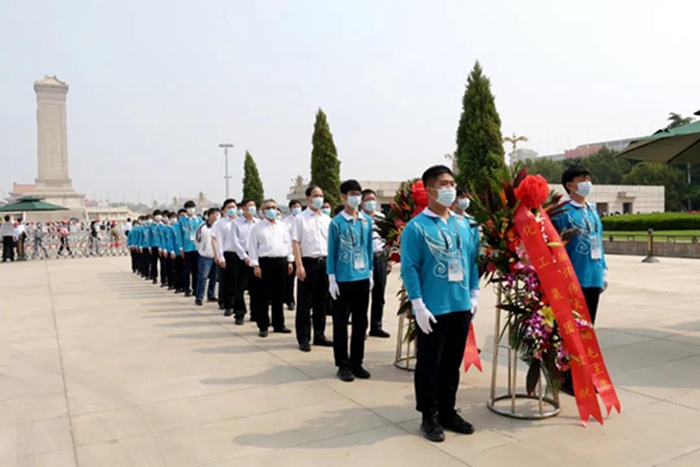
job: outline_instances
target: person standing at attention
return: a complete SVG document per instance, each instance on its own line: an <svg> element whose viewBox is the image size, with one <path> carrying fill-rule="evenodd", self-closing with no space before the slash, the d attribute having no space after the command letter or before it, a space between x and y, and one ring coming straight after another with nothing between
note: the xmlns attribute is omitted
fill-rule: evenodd
<svg viewBox="0 0 700 467"><path fill-rule="evenodd" d="M329 292L334 302L335 309L333 319L335 364L339 369L337 375L341 381L350 382L355 378L368 379L371 375L363 366L365 339L368 323L369 296L373 286L373 252L372 237L373 223L370 217L358 211L362 197L362 186L355 180L347 180L341 184L340 189L345 205L341 213L333 218L329 227L328 246L328 257L326 267L329 283ZM349 355L348 352L348 318L352 313L352 331Z"/></svg>
<svg viewBox="0 0 700 467"><path fill-rule="evenodd" d="M235 199L228 199L224 201L223 210L223 217L215 223L212 232L212 242L216 260L220 270L220 299L224 307L224 316L228 317L233 315L233 302L235 282L235 234L234 230L238 212ZM241 317L240 323L236 321L238 325L243 324L243 320Z"/></svg>
<svg viewBox="0 0 700 467"><path fill-rule="evenodd" d="M237 255L233 258L234 276L234 300L233 305L235 320L236 324L243 324L244 319L246 312L246 304L244 298L245 291L249 289L250 299L250 307L251 321L255 321L256 301L257 300L256 289L257 278L255 278L248 253L249 251L249 235L252 227L258 223L257 214L257 208L254 200L243 200L241 204L243 207L243 213L237 220L233 228L234 238L234 250Z"/></svg>
<svg viewBox="0 0 700 467"><path fill-rule="evenodd" d="M307 209L296 216L292 231L293 246L296 265L296 274L298 281L298 299L295 323L298 344L301 351L306 352L311 350L311 333L312 323L311 310L313 310L313 325L314 335L313 344L317 346L332 347L334 343L325 337L326 321L328 298L328 277L326 271L326 261L328 253L328 234L331 218L321 212L324 197L322 189L317 186L309 186L306 191Z"/></svg>
<svg viewBox="0 0 700 467"><path fill-rule="evenodd" d="M385 293L388 275L391 271L391 264L388 263L388 256L385 247L385 243L376 229L373 229L372 234L373 249L374 253L373 260L374 264L373 275L374 286L371 293L370 322L370 330L369 335L372 337L385 338L389 338L390 334L382 329L382 324L385 301ZM374 223L379 218L384 218L383 214L377 210L377 200L376 193L370 189L365 189L362 193L362 205L364 213L372 218Z"/></svg>
<svg viewBox="0 0 700 467"><path fill-rule="evenodd" d="M287 276L285 284L285 296L284 300L288 310L294 310L296 305L294 290L294 285L296 278L296 264L293 264L294 269L291 275ZM293 200L289 202L289 214L283 221L290 229L292 232L295 221L300 213L302 212L302 206L300 200Z"/></svg>
<svg viewBox="0 0 700 467"><path fill-rule="evenodd" d="M286 275L292 275L294 257L292 252L291 233L287 225L277 221L277 209L275 200L269 199L262 204L262 211L265 216L265 220L258 223L251 229L248 241L250 264L253 268L255 277L259 279L257 292L258 296L255 315L259 331L259 336L263 338L267 337L270 325L269 306L272 311L272 326L274 332L287 334L292 332L285 326L284 317L284 288Z"/></svg>
<svg viewBox="0 0 700 467"><path fill-rule="evenodd" d="M0 226L0 237L2 237L3 249L2 262L14 261L14 228L13 224L9 215L4 216L4 222Z"/></svg>
<svg viewBox="0 0 700 467"><path fill-rule="evenodd" d="M412 306L416 324L417 355L414 379L417 410L422 413L421 431L428 440L435 442L445 441L444 428L462 434L472 434L475 428L460 416L455 409L461 365L471 321L478 308L479 276L477 265L478 239L466 218L454 214L449 209L456 199L455 181L451 169L440 164L425 171L422 178L429 200L428 207L407 224L401 235L401 274Z"/></svg>
<svg viewBox="0 0 700 467"><path fill-rule="evenodd" d="M179 226L180 246L180 255L183 259L182 278L182 288L186 297L190 297L197 285L198 277L198 254L195 242L196 230L203 222L201 218L196 215L196 204L192 201L187 201L184 206L186 211L186 215L182 216L178 222Z"/></svg>
<svg viewBox="0 0 700 467"><path fill-rule="evenodd" d="M217 208L212 208L205 213L206 221L197 228L195 239L199 257L198 262L198 280L195 295L195 304L202 307L205 288L208 279L207 302L214 302L218 300L215 295L217 282L217 269L214 263L214 249L213 249L211 232L214 225L220 218L220 210Z"/></svg>

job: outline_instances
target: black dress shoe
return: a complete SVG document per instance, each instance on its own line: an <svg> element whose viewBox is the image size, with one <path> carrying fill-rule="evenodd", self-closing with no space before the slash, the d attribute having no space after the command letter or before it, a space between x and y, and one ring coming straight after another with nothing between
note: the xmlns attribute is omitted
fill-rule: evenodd
<svg viewBox="0 0 700 467"><path fill-rule="evenodd" d="M269 331L265 329L266 330L260 330L258 335L260 336L258 337L264 338L268 337Z"/></svg>
<svg viewBox="0 0 700 467"><path fill-rule="evenodd" d="M242 316L235 318L235 325L243 325L244 323L244 317Z"/></svg>
<svg viewBox="0 0 700 467"><path fill-rule="evenodd" d="M292 303L287 304L287 310L291 311L295 309L295 303L291 302Z"/></svg>
<svg viewBox="0 0 700 467"><path fill-rule="evenodd" d="M329 347L333 347L333 341L330 340L325 337L323 337L314 340L313 345L316 346Z"/></svg>
<svg viewBox="0 0 700 467"><path fill-rule="evenodd" d="M426 417L424 414L422 423L420 427L421 431L426 439L433 442L443 442L445 439L445 435L442 427L438 421L436 416L432 415Z"/></svg>
<svg viewBox="0 0 700 467"><path fill-rule="evenodd" d="M152 284L157 285L158 281L155 279L153 279L152 282Z"/></svg>
<svg viewBox="0 0 700 467"><path fill-rule="evenodd" d="M207 300L207 302L218 302L218 298L216 297L209 297Z"/></svg>
<svg viewBox="0 0 700 467"><path fill-rule="evenodd" d="M203 306L203 303L201 299L196 299L195 301L195 305L199 306Z"/></svg>
<svg viewBox="0 0 700 467"><path fill-rule="evenodd" d="M168 287L167 286L167 285L163 283L159 286L162 288Z"/></svg>
<svg viewBox="0 0 700 467"><path fill-rule="evenodd" d="M187 297L191 297L191 295L192 295L190 291L185 291L184 296Z"/></svg>
<svg viewBox="0 0 700 467"><path fill-rule="evenodd" d="M282 327L282 328L273 329L275 333L290 334L292 333L292 331L286 327Z"/></svg>
<svg viewBox="0 0 700 467"><path fill-rule="evenodd" d="M473 434L475 430L473 425L466 421L457 413L453 411L453 413L444 417L440 417L440 423L445 429L461 434L469 435Z"/></svg>
<svg viewBox="0 0 700 467"><path fill-rule="evenodd" d="M226 317L232 316L233 314L233 310L231 309L225 309L223 315Z"/></svg>
<svg viewBox="0 0 700 467"><path fill-rule="evenodd" d="M309 352L311 351L311 347L309 343L307 342L299 344L299 347L302 352Z"/></svg>
<svg viewBox="0 0 700 467"><path fill-rule="evenodd" d="M345 382L350 382L354 381L353 371L349 368L340 368L337 373L338 378L342 381Z"/></svg>
<svg viewBox="0 0 700 467"><path fill-rule="evenodd" d="M371 374L361 366L359 366L353 369L353 375L358 378L361 379L369 379L371 376Z"/></svg>
<svg viewBox="0 0 700 467"><path fill-rule="evenodd" d="M381 329L377 330L370 331L369 336L373 337L382 338L390 338L391 336L389 333Z"/></svg>

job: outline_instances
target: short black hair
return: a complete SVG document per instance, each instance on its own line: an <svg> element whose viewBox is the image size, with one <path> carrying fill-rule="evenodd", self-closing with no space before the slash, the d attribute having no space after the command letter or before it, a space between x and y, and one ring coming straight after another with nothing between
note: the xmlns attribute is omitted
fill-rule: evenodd
<svg viewBox="0 0 700 467"><path fill-rule="evenodd" d="M5 222L9 222L10 220L10 216L8 215L7 214L4 218Z"/></svg>
<svg viewBox="0 0 700 467"><path fill-rule="evenodd" d="M295 205L299 205L301 208L301 202L298 200L294 199L289 202L288 206L290 209Z"/></svg>
<svg viewBox="0 0 700 467"><path fill-rule="evenodd" d="M338 205L334 210L334 214L337 215L345 209L345 206L343 205Z"/></svg>
<svg viewBox="0 0 700 467"><path fill-rule="evenodd" d="M375 197L377 196L375 191L371 189L367 188L368 189L364 189L361 194L362 196L363 201L365 197L370 194L374 195Z"/></svg>
<svg viewBox="0 0 700 467"><path fill-rule="evenodd" d="M568 194L570 191L566 185L570 182L576 178L580 176L591 176L590 171L584 166L580 164L576 164L568 168L563 172L562 177L562 184Z"/></svg>
<svg viewBox="0 0 700 467"><path fill-rule="evenodd" d="M421 178L423 183L426 188L430 185L430 183L441 175L446 174L454 175L450 168L444 165L436 165L427 169L423 174Z"/></svg>
<svg viewBox="0 0 700 467"><path fill-rule="evenodd" d="M180 209L179 209L177 213L178 215L182 214L186 214L186 210L182 208Z"/></svg>
<svg viewBox="0 0 700 467"><path fill-rule="evenodd" d="M131 222L131 218L127 218L127 222Z"/></svg>
<svg viewBox="0 0 700 467"><path fill-rule="evenodd" d="M237 204L235 200L236 199L229 198L225 200L222 205L222 209L226 207L228 205L232 203L235 204Z"/></svg>
<svg viewBox="0 0 700 467"><path fill-rule="evenodd" d="M161 215L161 211L157 209L153 211L153 215L155 216L157 215Z"/></svg>
<svg viewBox="0 0 700 467"><path fill-rule="evenodd" d="M274 203L276 207L277 204L275 200L271 198L267 198L269 199L265 199L261 205L263 205L269 203Z"/></svg>
<svg viewBox="0 0 700 467"><path fill-rule="evenodd" d="M247 199L243 199L241 203L241 206L244 206L250 203L250 202L254 202L257 206L257 202L255 202L255 200L249 198Z"/></svg>
<svg viewBox="0 0 700 467"><path fill-rule="evenodd" d="M169 216L169 211L165 210L164 210L160 213L164 216Z"/></svg>
<svg viewBox="0 0 700 467"><path fill-rule="evenodd" d="M194 201L188 200L190 201L185 202L184 207L185 209L189 208L193 208L197 206L196 205Z"/></svg>
<svg viewBox="0 0 700 467"><path fill-rule="evenodd" d="M362 191L362 188L360 184L357 180L352 179L344 181L345 182L341 183L340 188L341 194L347 195L350 191Z"/></svg>
<svg viewBox="0 0 700 467"><path fill-rule="evenodd" d="M212 207L214 208L210 208L207 213L207 217L213 213L219 213L222 211L217 207Z"/></svg>
<svg viewBox="0 0 700 467"><path fill-rule="evenodd" d="M461 186L457 186L456 190L456 194L457 198L464 196L467 194L465 189Z"/></svg>
<svg viewBox="0 0 700 467"><path fill-rule="evenodd" d="M314 189L318 188L322 190L323 191L318 185L309 185L305 191L305 195L306 197L310 197Z"/></svg>

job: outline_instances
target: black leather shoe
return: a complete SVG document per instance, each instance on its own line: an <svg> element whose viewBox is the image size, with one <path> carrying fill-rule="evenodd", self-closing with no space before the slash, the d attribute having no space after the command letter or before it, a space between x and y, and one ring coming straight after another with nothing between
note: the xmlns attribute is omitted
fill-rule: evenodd
<svg viewBox="0 0 700 467"><path fill-rule="evenodd" d="M311 351L311 347L309 343L307 342L299 344L299 347L302 352L309 352Z"/></svg>
<svg viewBox="0 0 700 467"><path fill-rule="evenodd" d="M333 341L330 340L325 337L322 338L316 339L315 339L313 343L314 346L331 347L333 347Z"/></svg>
<svg viewBox="0 0 700 467"><path fill-rule="evenodd" d="M455 412L445 417L440 417L440 423L445 429L461 434L469 435L473 434L475 430L473 425L463 419L458 413Z"/></svg>
<svg viewBox="0 0 700 467"><path fill-rule="evenodd" d="M340 368L337 373L338 378L342 381L345 382L350 382L354 381L353 371L349 368Z"/></svg>
<svg viewBox="0 0 700 467"><path fill-rule="evenodd" d="M233 314L233 310L231 309L225 309L223 315L226 317L232 316Z"/></svg>
<svg viewBox="0 0 700 467"><path fill-rule="evenodd" d="M209 297L207 300L207 302L218 302L218 298L216 297Z"/></svg>
<svg viewBox="0 0 700 467"><path fill-rule="evenodd" d="M204 305L203 304L202 300L200 299L196 299L195 301L195 305L200 306Z"/></svg>
<svg viewBox="0 0 700 467"><path fill-rule="evenodd" d="M243 325L244 323L244 317L242 316L240 316L235 318L235 325Z"/></svg>
<svg viewBox="0 0 700 467"><path fill-rule="evenodd" d="M260 330L258 335L262 338L266 338L267 337L269 333L268 330Z"/></svg>
<svg viewBox="0 0 700 467"><path fill-rule="evenodd" d="M369 336L373 337L382 338L390 338L391 336L389 333L383 330L379 329L380 330L376 330L370 331Z"/></svg>
<svg viewBox="0 0 700 467"><path fill-rule="evenodd" d="M371 374L361 366L357 367L353 370L353 375L358 378L361 379L369 379L371 376Z"/></svg>
<svg viewBox="0 0 700 467"><path fill-rule="evenodd" d="M191 295L192 295L190 291L185 291L184 296L187 297L191 297Z"/></svg>
<svg viewBox="0 0 700 467"><path fill-rule="evenodd" d="M275 333L290 334L292 333L292 331L286 327L281 327L283 328L274 329L274 331Z"/></svg>
<svg viewBox="0 0 700 467"><path fill-rule="evenodd" d="M442 427L438 421L436 416L433 415L429 416L424 415L422 423L420 427L421 431L426 439L432 442L443 442L445 439L445 435Z"/></svg>
<svg viewBox="0 0 700 467"><path fill-rule="evenodd" d="M292 303L287 304L287 310L291 311L295 309L295 303L292 302Z"/></svg>

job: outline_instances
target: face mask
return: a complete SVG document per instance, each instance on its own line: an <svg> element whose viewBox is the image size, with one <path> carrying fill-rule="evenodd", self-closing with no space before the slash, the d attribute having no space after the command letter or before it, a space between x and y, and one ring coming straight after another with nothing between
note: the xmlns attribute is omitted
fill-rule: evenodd
<svg viewBox="0 0 700 467"><path fill-rule="evenodd" d="M162 215L156 215L155 218L156 221L161 221L162 219Z"/></svg>
<svg viewBox="0 0 700 467"><path fill-rule="evenodd" d="M301 208L299 207L294 207L292 210L292 214L295 216L301 213Z"/></svg>
<svg viewBox="0 0 700 467"><path fill-rule="evenodd" d="M229 208L227 211L227 215L230 217L234 217L237 213L237 210L234 208Z"/></svg>
<svg viewBox="0 0 700 467"><path fill-rule="evenodd" d="M273 220L271 219L276 219L277 215L277 213L276 209L268 209L265 211L265 215L268 219Z"/></svg>
<svg viewBox="0 0 700 467"><path fill-rule="evenodd" d="M465 211L469 208L470 204L470 199L468 198L462 198L458 200L458 205L461 210Z"/></svg>
<svg viewBox="0 0 700 467"><path fill-rule="evenodd" d="M171 224L175 224L177 222L177 218L171 218L170 221Z"/></svg>
<svg viewBox="0 0 700 467"><path fill-rule="evenodd" d="M330 208L324 208L320 210L322 211L321 212L326 215L330 216L331 210Z"/></svg>
<svg viewBox="0 0 700 467"><path fill-rule="evenodd" d="M444 188L442 189L437 189L438 195L435 199L439 203L446 207L451 206L454 202L456 198L456 188Z"/></svg>
<svg viewBox="0 0 700 467"><path fill-rule="evenodd" d="M376 212L377 204L378 203L374 200L369 200L364 203L364 207L366 211L373 213Z"/></svg>
<svg viewBox="0 0 700 467"><path fill-rule="evenodd" d="M151 225L153 221L151 220L153 219L149 219L146 221L147 225Z"/></svg>
<svg viewBox="0 0 700 467"><path fill-rule="evenodd" d="M257 214L257 208L254 206L252 206L247 208L247 211L250 216L256 216Z"/></svg>
<svg viewBox="0 0 700 467"><path fill-rule="evenodd" d="M221 217L221 215L220 214L216 214L214 217L214 222L218 221Z"/></svg>
<svg viewBox="0 0 700 467"><path fill-rule="evenodd" d="M237 215L240 216L244 215L243 214L243 210L242 209L238 209L237 211Z"/></svg>
<svg viewBox="0 0 700 467"><path fill-rule="evenodd" d="M591 181L586 181L584 182L579 182L578 184L578 188L576 191L577 194L585 198L589 196L592 192L593 186Z"/></svg>
<svg viewBox="0 0 700 467"><path fill-rule="evenodd" d="M192 216L193 215L195 214L195 208L188 208L187 211L188 215Z"/></svg>
<svg viewBox="0 0 700 467"><path fill-rule="evenodd" d="M324 197L315 197L311 199L312 203L312 207L315 209L319 209L322 207L324 199L322 198Z"/></svg>
<svg viewBox="0 0 700 467"><path fill-rule="evenodd" d="M357 195L358 196L347 196L347 203L350 208L355 209L361 204L361 196Z"/></svg>

